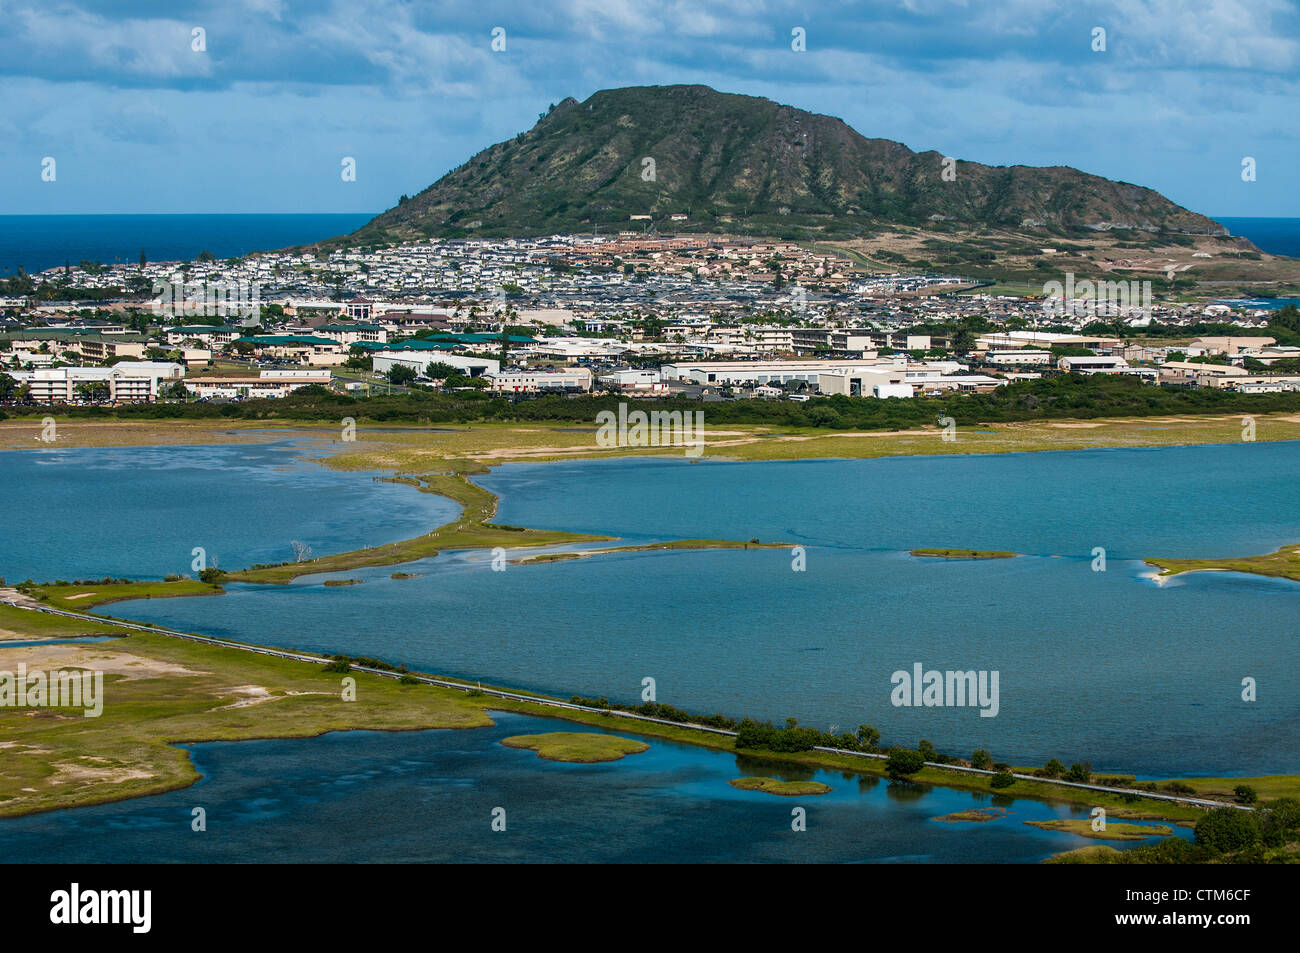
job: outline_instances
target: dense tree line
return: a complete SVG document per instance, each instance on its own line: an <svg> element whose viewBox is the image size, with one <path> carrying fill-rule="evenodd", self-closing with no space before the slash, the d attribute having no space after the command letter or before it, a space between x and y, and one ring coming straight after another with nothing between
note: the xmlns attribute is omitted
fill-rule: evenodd
<svg viewBox="0 0 1300 953"><path fill-rule="evenodd" d="M1049 378L1011 383L987 394L955 394L932 398L884 399L831 396L807 402L744 400L702 403L688 398L641 400L613 395L545 396L520 400L480 392L419 390L404 394L352 397L313 385L280 399L259 399L230 403L163 403L108 407L58 407L59 414L84 418L155 419L330 420L350 416L360 421L426 423L594 421L599 410L616 410L620 400L641 411L703 410L707 425L742 424L860 430L900 430L935 424L940 416L951 416L959 426L1050 419L1081 419L1188 414L1256 414L1300 411L1300 393L1247 395L1207 388L1196 389L1145 385L1131 377L1112 375L1061 375Z"/></svg>

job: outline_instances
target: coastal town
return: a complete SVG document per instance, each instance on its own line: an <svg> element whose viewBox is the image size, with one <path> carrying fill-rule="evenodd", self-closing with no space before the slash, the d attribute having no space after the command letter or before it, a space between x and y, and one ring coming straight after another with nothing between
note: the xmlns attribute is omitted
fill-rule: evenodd
<svg viewBox="0 0 1300 953"><path fill-rule="evenodd" d="M646 396L804 401L834 395L890 399L991 391L1010 382L1060 374L1128 374L1150 385L1224 389L1250 395L1300 390L1300 347L1279 341L1267 301L1157 301L1122 282L1068 282L1016 294L956 274L869 272L840 254L788 242L624 234L616 237L434 241L363 250L262 253L240 259L105 265L89 262L47 270L30 281L46 293L0 299L0 401L14 405L91 404L278 398L310 385L360 395L425 387L484 390L519 398L540 393L616 392ZM51 299L52 289L69 289L69 300Z"/></svg>

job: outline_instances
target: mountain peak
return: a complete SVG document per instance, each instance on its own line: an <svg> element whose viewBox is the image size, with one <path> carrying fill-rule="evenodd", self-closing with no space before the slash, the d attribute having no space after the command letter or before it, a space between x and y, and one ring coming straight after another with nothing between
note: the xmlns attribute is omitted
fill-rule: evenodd
<svg viewBox="0 0 1300 953"><path fill-rule="evenodd" d="M673 230L765 235L787 238L853 238L884 226L946 221L974 227L1039 227L1060 233L1114 229L1226 234L1221 225L1176 205L1150 189L1090 175L1071 168L997 167L948 159L934 151L917 153L897 141L864 137L841 120L752 96L720 92L702 84L601 89L579 104L572 96L551 107L531 130L487 148L413 198L382 214L352 236L355 243L480 235L517 236L641 227L679 215Z"/></svg>

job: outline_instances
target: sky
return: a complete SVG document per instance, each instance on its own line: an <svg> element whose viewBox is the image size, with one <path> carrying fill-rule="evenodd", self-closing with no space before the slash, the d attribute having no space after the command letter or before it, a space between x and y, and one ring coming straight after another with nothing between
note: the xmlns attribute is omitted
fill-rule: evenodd
<svg viewBox="0 0 1300 953"><path fill-rule="evenodd" d="M839 117L863 134L986 164L1063 165L1156 189L1179 204L1210 216L1300 216L1300 10L1288 0L966 0L867 2L563 0L445 2L244 0L142 3L131 0L0 0L0 213L379 212L424 188L486 146L529 128L551 103L620 86L701 83ZM1243 160L1254 159L1254 181L1243 181ZM355 180L344 180L346 158L355 160Z"/></svg>

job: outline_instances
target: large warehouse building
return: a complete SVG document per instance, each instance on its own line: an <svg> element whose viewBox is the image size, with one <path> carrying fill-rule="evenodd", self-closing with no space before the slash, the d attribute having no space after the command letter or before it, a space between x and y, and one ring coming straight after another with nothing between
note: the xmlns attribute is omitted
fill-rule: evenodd
<svg viewBox="0 0 1300 953"><path fill-rule="evenodd" d="M429 364L434 363L446 364L456 368L464 375L472 377L497 374L500 369L500 362L492 359L466 356L445 351L413 350L384 350L373 352L373 370L386 375L393 367L400 365L408 367L422 375Z"/></svg>

